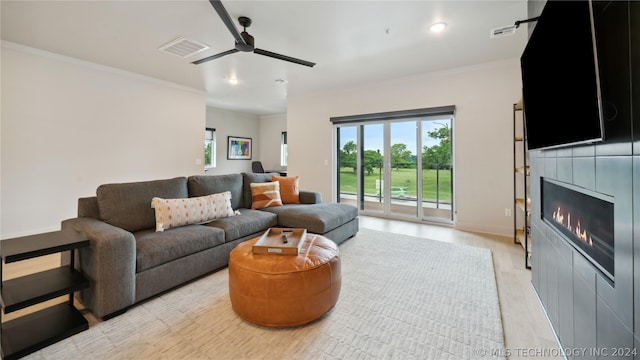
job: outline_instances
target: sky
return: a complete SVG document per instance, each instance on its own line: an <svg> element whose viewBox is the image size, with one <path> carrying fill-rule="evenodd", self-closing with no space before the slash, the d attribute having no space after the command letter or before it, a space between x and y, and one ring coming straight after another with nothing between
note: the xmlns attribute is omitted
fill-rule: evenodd
<svg viewBox="0 0 640 360"><path fill-rule="evenodd" d="M402 143L406 144L408 149L415 155L416 153L416 121L408 121L406 122L391 122L391 144ZM365 150L379 150L383 154L383 124L371 124L364 127L365 142L364 146ZM439 120L422 121L422 139L423 145L432 146L438 144L439 141L428 137L427 133L446 125L451 127L451 120L447 118ZM340 127L340 149L349 141L356 142L356 133L357 125L352 126L346 126Z"/></svg>

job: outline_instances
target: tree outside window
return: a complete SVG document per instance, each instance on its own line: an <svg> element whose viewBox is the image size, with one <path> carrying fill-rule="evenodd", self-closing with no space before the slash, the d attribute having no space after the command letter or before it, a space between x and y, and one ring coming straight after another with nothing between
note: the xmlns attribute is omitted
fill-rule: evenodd
<svg viewBox="0 0 640 360"><path fill-rule="evenodd" d="M451 169L451 130L448 123L447 124L435 123L442 126L436 130L428 132L428 137L439 140L439 143L430 147L426 145L423 146L422 161L423 169Z"/></svg>

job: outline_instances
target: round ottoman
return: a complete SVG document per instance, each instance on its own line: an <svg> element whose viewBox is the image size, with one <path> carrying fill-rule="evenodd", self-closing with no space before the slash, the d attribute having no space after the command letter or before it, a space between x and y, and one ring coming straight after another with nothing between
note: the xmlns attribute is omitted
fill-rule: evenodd
<svg viewBox="0 0 640 360"><path fill-rule="evenodd" d="M288 327L301 325L317 319L333 308L337 301L341 286L341 267L337 245L332 241L322 236L308 233L298 255L253 254L252 247L259 237L242 243L231 251L229 262L229 292L233 310L242 318L255 324L270 327Z"/></svg>

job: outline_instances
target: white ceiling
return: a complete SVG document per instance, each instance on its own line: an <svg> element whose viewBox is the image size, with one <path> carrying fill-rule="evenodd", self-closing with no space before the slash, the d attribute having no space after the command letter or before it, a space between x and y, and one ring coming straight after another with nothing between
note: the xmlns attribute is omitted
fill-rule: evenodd
<svg viewBox="0 0 640 360"><path fill-rule="evenodd" d="M317 63L316 67L311 68L252 53L236 53L199 65L192 65L191 61L232 49L235 40L207 0L139 1L20 1L1 0L1 36L4 40L141 74L206 91L208 105L220 108L257 114L286 113L286 97L424 73L449 69L520 56L526 42L526 25L521 27L514 36L490 39L490 29L512 25L517 20L526 20L526 0L418 1L347 1L327 0L249 1L227 0L222 2L232 18L247 16L254 20L248 32L255 37L255 47ZM179 35L211 46L207 50L186 59L157 50ZM443 33L435 34L428 31L429 24L443 20L449 25ZM237 78L239 83L235 86L228 83L229 78ZM289 84L276 83L275 79L287 79Z"/></svg>

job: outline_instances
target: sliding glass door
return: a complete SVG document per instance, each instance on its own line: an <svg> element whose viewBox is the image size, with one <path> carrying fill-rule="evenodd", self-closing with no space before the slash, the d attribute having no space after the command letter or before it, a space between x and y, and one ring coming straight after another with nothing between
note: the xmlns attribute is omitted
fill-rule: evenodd
<svg viewBox="0 0 640 360"><path fill-rule="evenodd" d="M382 174L384 153L384 124L369 124L356 126L346 126L338 129L338 167L339 201L357 206L362 210L375 213L384 213L383 188L383 178Z"/></svg>
<svg viewBox="0 0 640 360"><path fill-rule="evenodd" d="M354 126L346 126L338 129L337 134L337 141L338 153L336 161L337 167L338 201L342 203L350 204L355 206L359 206L358 196L359 192L358 161L358 127Z"/></svg>
<svg viewBox="0 0 640 360"><path fill-rule="evenodd" d="M451 223L453 218L452 116L438 116L436 117L411 117L400 119L362 122L336 126L337 136L337 165L338 201L355 205L365 214L395 218L402 218Z"/></svg>
<svg viewBox="0 0 640 360"><path fill-rule="evenodd" d="M390 157L388 174L390 187L389 192L389 200L390 206L389 213L392 215L418 217L418 192L420 189L420 185L418 181L418 168L417 159L419 159L419 149L417 143L418 138L417 133L418 129L417 124L417 119L409 121L399 121L389 123L390 148L389 146Z"/></svg>
<svg viewBox="0 0 640 360"><path fill-rule="evenodd" d="M452 148L452 121L448 118L443 119L425 120L421 124L423 142L422 147L421 163L422 167L422 211L424 219L448 219L453 220L452 205L453 181Z"/></svg>

